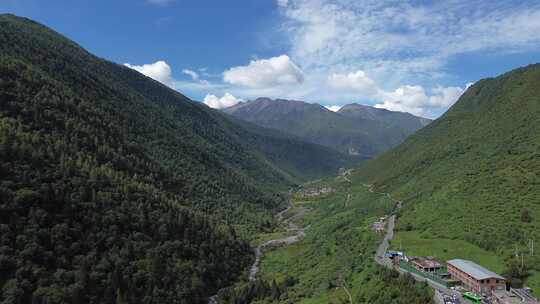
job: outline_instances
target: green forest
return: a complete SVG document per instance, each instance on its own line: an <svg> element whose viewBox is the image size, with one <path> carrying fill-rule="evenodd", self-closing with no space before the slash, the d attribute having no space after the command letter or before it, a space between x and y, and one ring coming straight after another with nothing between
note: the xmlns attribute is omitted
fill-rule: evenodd
<svg viewBox="0 0 540 304"><path fill-rule="evenodd" d="M30 20L9 15L0 15L0 170L0 303L171 303L202 303L220 288L228 285L242 274L253 258L248 242L254 232L267 231L275 225L272 214L285 205L285 197L280 193L295 183L333 172L351 161L337 153L328 153L328 149L275 132L255 129L248 131L240 124L126 67L97 58L66 38Z"/></svg>

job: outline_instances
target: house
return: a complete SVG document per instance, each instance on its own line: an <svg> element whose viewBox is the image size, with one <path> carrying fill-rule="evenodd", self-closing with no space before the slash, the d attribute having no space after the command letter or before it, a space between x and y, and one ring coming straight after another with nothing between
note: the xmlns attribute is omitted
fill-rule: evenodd
<svg viewBox="0 0 540 304"><path fill-rule="evenodd" d="M380 233L385 231L386 221L385 223L385 218L380 218L380 219L372 224L372 230L373 230Z"/></svg>
<svg viewBox="0 0 540 304"><path fill-rule="evenodd" d="M453 279L461 282L462 286L478 294L490 294L496 290L505 290L506 286L506 279L503 277L471 261L460 259L455 259L447 261L447 268L448 272Z"/></svg>
<svg viewBox="0 0 540 304"><path fill-rule="evenodd" d="M418 270L424 272L437 272L441 270L443 266L432 257L410 257L409 259L409 263Z"/></svg>

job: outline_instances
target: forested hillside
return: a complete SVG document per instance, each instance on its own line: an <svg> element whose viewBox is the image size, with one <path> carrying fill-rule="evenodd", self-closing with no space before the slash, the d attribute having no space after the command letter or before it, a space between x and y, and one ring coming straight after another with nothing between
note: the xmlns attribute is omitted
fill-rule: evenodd
<svg viewBox="0 0 540 304"><path fill-rule="evenodd" d="M251 250L243 238L252 232L268 229L273 225L272 213L283 206L283 199L275 189L285 189L295 181L332 172L348 160L337 154L327 155L320 164L312 163L315 169L303 176L305 164L287 158L284 151L290 148L302 153L324 156L325 148L269 133L248 131L224 116L126 67L97 58L64 37L32 21L10 15L0 16L0 302L8 303L203 303L208 296L238 277L252 259ZM255 146L260 141L272 142L282 146L273 149Z"/></svg>
<svg viewBox="0 0 540 304"><path fill-rule="evenodd" d="M412 136L402 144L356 170L357 177L365 182L374 183L376 188L405 200L403 212L399 218L398 228L412 241L432 246L431 253L440 243L461 240L496 254L500 259L500 267L517 287L525 280L537 293L540 289L539 258L530 248L530 240L540 241L540 113L540 65L536 64L512 71L496 78L482 80L473 85L446 114ZM524 260L524 267L521 266L521 255Z"/></svg>

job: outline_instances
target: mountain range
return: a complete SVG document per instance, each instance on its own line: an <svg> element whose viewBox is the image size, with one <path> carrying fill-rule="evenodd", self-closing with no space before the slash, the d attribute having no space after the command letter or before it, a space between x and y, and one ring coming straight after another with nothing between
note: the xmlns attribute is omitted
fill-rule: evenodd
<svg viewBox="0 0 540 304"><path fill-rule="evenodd" d="M258 98L259 99L242 103L223 109L224 112L243 120L257 124L263 127L275 129L295 135L304 140L329 147L337 151L364 159L371 158L400 143L408 136L429 123L429 119L414 116L408 113L397 112L356 104L351 104L344 106L338 111L334 112L320 105L293 100Z"/></svg>
<svg viewBox="0 0 540 304"><path fill-rule="evenodd" d="M299 300L316 294L304 294L304 289L335 293L352 285L353 298L369 283L380 303L398 298L400 286L416 286L392 272L383 272L372 263L373 250L381 237L371 232L368 225L394 208L394 198L404 203L397 213L396 238L406 239L404 249L425 246L425 252L456 252L464 259L473 252L492 257L514 288L525 284L540 291L540 258L530 245L540 240L540 64L532 65L474 83L444 115L433 121L407 114L356 104L346 105L335 113L322 106L298 101L262 98L217 111L127 67L94 56L73 41L36 22L11 15L0 16L0 303L204 303L220 289L240 280L254 259L250 242L260 236L272 238L289 231L278 229L278 220L273 216L289 204L286 191L305 181L333 175L341 168L360 165L349 174L305 184L306 191L316 191L318 198L298 197L296 212L306 215L305 221L320 219L306 234L306 242L287 248L285 258L302 257L279 282L294 289ZM425 286L403 290L419 300L429 296ZM393 292L384 294L385 282L394 282ZM357 273L366 275L345 283ZM288 276L291 269L299 275L295 278ZM280 256L273 256L276 265L281 263Z"/></svg>

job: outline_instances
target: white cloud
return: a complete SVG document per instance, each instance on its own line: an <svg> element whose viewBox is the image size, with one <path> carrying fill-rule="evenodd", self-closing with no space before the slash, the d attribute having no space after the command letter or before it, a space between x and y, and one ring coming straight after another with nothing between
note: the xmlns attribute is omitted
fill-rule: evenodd
<svg viewBox="0 0 540 304"><path fill-rule="evenodd" d="M158 61L151 64L146 64L139 66L126 63L124 65L141 73L147 76L168 86L172 86L173 81L171 67L164 61Z"/></svg>
<svg viewBox="0 0 540 304"><path fill-rule="evenodd" d="M394 111L408 112L417 115L422 116L433 117L434 115L433 111L436 110L445 109L454 104L465 91L468 86L464 88L458 87L446 87L438 86L432 89L432 94L427 94L425 89L421 86L416 86L406 85L400 87L393 91L389 92L381 92L380 98L383 101L374 105L378 108L383 108Z"/></svg>
<svg viewBox="0 0 540 304"><path fill-rule="evenodd" d="M445 75L445 65L456 55L478 51L521 52L529 50L537 50L540 44L540 2L518 0L510 2L502 0L484 1L456 0L449 1L341 0L277 0L284 20L279 28L290 44L289 56L311 76L311 69L320 69L328 71L332 69L350 69L367 71L376 79L395 86L405 82L413 82L417 79L424 80Z"/></svg>
<svg viewBox="0 0 540 304"><path fill-rule="evenodd" d="M233 67L223 72L222 82L202 83L191 75L193 82L175 82L179 88L189 88L204 95L209 92L221 97L227 92L242 98L254 98L263 96L321 102L330 106L354 102L373 104L380 107L432 117L444 111L456 101L467 87L456 84L457 75L449 75L449 62L459 56L465 56L470 52L496 54L539 50L540 40L540 2L518 0L509 2L504 0L482 1L458 0L443 1L387 0L275 0L282 19L276 29L278 33L269 33L270 38L284 37L286 41L278 46L286 48L285 55L263 59L254 59L245 66ZM206 72L194 69L199 77L211 79Z"/></svg>
<svg viewBox="0 0 540 304"><path fill-rule="evenodd" d="M375 107L384 108L395 111L409 112L418 115L428 116L430 117L434 116L434 111L443 110L452 105L463 93L471 84L467 84L466 88L456 87L445 87L438 85L431 89L431 94L427 93L423 86L415 85L403 85L392 91L386 91L381 88L364 72L360 70L353 73L343 74L333 74L328 77L328 85L331 89L342 91L341 94L348 94L355 97L354 99L367 99L377 101Z"/></svg>
<svg viewBox="0 0 540 304"><path fill-rule="evenodd" d="M183 68L182 73L187 75L191 77L193 81L199 81L199 74L196 72L192 70L188 69L184 69Z"/></svg>
<svg viewBox="0 0 540 304"><path fill-rule="evenodd" d="M332 105L330 106L326 106L324 107L331 111L335 112L339 111L339 109L343 106L336 105Z"/></svg>
<svg viewBox="0 0 540 304"><path fill-rule="evenodd" d="M429 101L429 105L433 107L447 108L455 103L460 96L464 93L465 89L458 87L448 87L436 86L433 90L434 95L430 97Z"/></svg>
<svg viewBox="0 0 540 304"><path fill-rule="evenodd" d="M211 94L207 94L204 99L204 104L205 104L210 107L216 109L221 109L233 106L242 100L238 99L229 93L225 93L221 98Z"/></svg>
<svg viewBox="0 0 540 304"><path fill-rule="evenodd" d="M328 84L331 88L341 90L351 90L357 93L359 93L368 98L377 94L379 90L377 86L373 80L367 76L364 71L359 70L353 73L343 74L338 74L334 73L328 77Z"/></svg>
<svg viewBox="0 0 540 304"><path fill-rule="evenodd" d="M262 88L275 86L301 83L305 80L302 72L290 59L288 55L281 55L281 56L265 59L253 60L246 66L242 66L234 67L224 72L223 79L226 82L234 85L238 85L255 88Z"/></svg>

